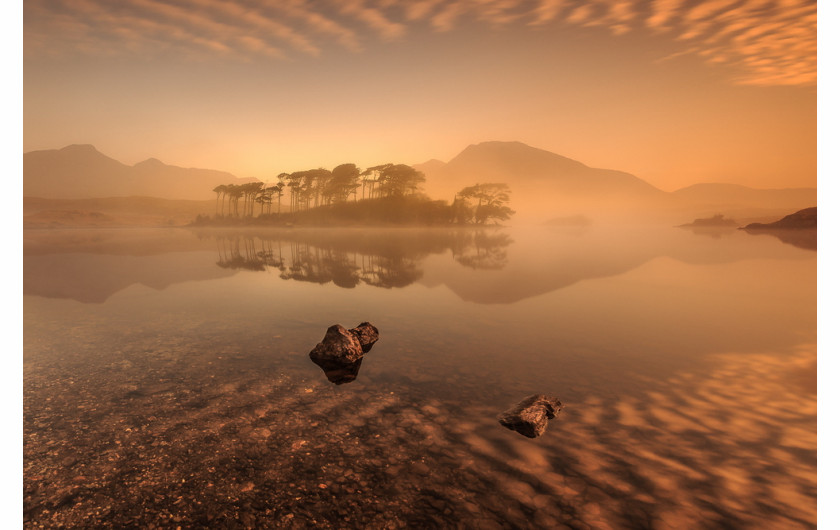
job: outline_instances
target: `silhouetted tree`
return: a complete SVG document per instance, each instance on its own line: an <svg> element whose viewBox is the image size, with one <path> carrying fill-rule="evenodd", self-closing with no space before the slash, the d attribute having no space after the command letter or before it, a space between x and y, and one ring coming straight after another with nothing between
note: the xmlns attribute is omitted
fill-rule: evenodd
<svg viewBox="0 0 840 530"><path fill-rule="evenodd" d="M324 203L329 204L333 202L345 202L351 193L355 194L356 189L360 186L359 179L361 173L358 167L352 163L346 163L338 166L332 170L331 176L323 190Z"/></svg>
<svg viewBox="0 0 840 530"><path fill-rule="evenodd" d="M421 172L411 167L404 164L390 164L381 170L380 179L380 196L401 196L414 194L418 191L421 184L425 182L425 175Z"/></svg>
<svg viewBox="0 0 840 530"><path fill-rule="evenodd" d="M228 211L228 215L233 215L238 217L239 213L239 200L244 194L244 190L242 185L229 185L228 188L229 206Z"/></svg>
<svg viewBox="0 0 840 530"><path fill-rule="evenodd" d="M215 214L217 215L220 213L218 212L219 208L220 196L223 196L224 193L226 188L225 185L218 185L212 190L216 193L217 197Z"/></svg>
<svg viewBox="0 0 840 530"><path fill-rule="evenodd" d="M332 177L332 173L328 170L323 168L309 170L307 173L307 177L311 191L311 194L315 207L325 204L323 200L324 191L329 182Z"/></svg>
<svg viewBox="0 0 840 530"><path fill-rule="evenodd" d="M279 203L279 198L282 194L282 185L274 185L276 186L264 187L262 190L258 198L258 199L261 204L261 214L265 213L262 207L267 206L267 212L269 216L271 213L271 207L273 200L274 195L277 194L278 196L278 201Z"/></svg>
<svg viewBox="0 0 840 530"><path fill-rule="evenodd" d="M485 224L489 220L503 221L509 219L515 212L507 206L510 200L510 190L507 184L501 183L485 183L467 187L459 191L452 206L457 215L465 216L466 208L469 208L472 220L477 224Z"/></svg>
<svg viewBox="0 0 840 530"><path fill-rule="evenodd" d="M278 178L282 177L289 189L290 203L290 211L292 212L297 211L300 200L299 196L304 175L304 172L298 171L299 172L287 173L281 173Z"/></svg>
<svg viewBox="0 0 840 530"><path fill-rule="evenodd" d="M380 196L378 188L383 178L383 172L393 165L389 163L368 168L362 173L362 198L365 199L365 191L367 191L367 198L372 198Z"/></svg>

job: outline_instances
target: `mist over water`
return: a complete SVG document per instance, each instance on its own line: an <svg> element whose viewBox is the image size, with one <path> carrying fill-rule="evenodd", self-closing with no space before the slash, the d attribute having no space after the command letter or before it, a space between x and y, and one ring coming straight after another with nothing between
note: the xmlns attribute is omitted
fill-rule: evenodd
<svg viewBox="0 0 840 530"><path fill-rule="evenodd" d="M24 506L26 525L269 527L654 527L814 527L816 523L816 252L806 245L736 230L702 231L595 223L567 226L496 229L91 230L27 231L24 235ZM368 320L379 329L380 339L365 357L354 380L336 386L307 355L333 323L349 328ZM539 439L527 439L497 424L496 415L534 392L557 396L566 406Z"/></svg>

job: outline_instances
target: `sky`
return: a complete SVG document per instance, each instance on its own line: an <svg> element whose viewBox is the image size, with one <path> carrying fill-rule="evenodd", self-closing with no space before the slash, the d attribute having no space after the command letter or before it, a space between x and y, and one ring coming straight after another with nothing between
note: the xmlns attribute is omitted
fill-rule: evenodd
<svg viewBox="0 0 840 530"><path fill-rule="evenodd" d="M627 171L667 191L700 182L730 182L761 188L817 186L817 6L814 0L417 0L237 0L26 0L23 5L23 151L60 148L73 143L92 144L105 154L129 165L153 157L172 165L218 169L271 182L277 173L354 162L362 168L388 162L414 164L433 158L448 161L470 144L492 140L519 141L598 167Z"/></svg>

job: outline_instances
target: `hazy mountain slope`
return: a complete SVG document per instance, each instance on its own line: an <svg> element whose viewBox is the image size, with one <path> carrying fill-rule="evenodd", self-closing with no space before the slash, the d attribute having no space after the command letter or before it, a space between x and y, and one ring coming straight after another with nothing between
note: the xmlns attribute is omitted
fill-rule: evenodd
<svg viewBox="0 0 840 530"><path fill-rule="evenodd" d="M79 199L50 199L23 197L24 228L35 228L94 226L173 226L184 225L194 220L197 215L214 215L216 207L215 200L192 201L188 200L173 200L150 197L122 197Z"/></svg>
<svg viewBox="0 0 840 530"><path fill-rule="evenodd" d="M582 163L551 152L535 148L519 142L502 142L494 141L470 145L448 163L433 171L435 178L442 180L441 184L459 188L480 182L533 183L544 185L553 185L580 192L612 192L620 189L636 193L656 195L663 192L631 174L618 171L590 168Z"/></svg>
<svg viewBox="0 0 840 530"><path fill-rule="evenodd" d="M437 171L441 168L447 164L441 160L435 159L431 159L423 163L415 164L411 167L425 174L431 173Z"/></svg>
<svg viewBox="0 0 840 530"><path fill-rule="evenodd" d="M816 189L759 190L731 184L700 184L670 193L662 191L634 175L621 171L592 168L572 159L518 142L504 142L492 141L469 146L444 165L423 164L427 178L426 191L430 196L451 199L461 188L480 182L505 182L511 187L511 205L517 212L515 220L544 220L558 217L582 215L616 219L653 218L668 222L718 213L741 218L755 218L809 206L816 202Z"/></svg>
<svg viewBox="0 0 840 530"><path fill-rule="evenodd" d="M124 197L141 195L171 199L190 199L197 200L216 198L211 189L220 184L252 182L256 179L241 179L229 173L214 170L182 168L165 164L155 159L150 159L132 166L125 165L99 152L92 145L73 145L57 150L32 151L23 155L23 193L25 197L38 197L60 199L76 199L102 197Z"/></svg>
<svg viewBox="0 0 840 530"><path fill-rule="evenodd" d="M608 210L644 209L667 201L667 194L631 174L619 171L591 168L580 162L518 142L499 142L493 141L469 146L445 165L427 172L427 191L430 195L449 198L462 188L480 182L505 182L511 187L511 205L517 212L517 218L545 219L562 214L566 215L599 213Z"/></svg>
<svg viewBox="0 0 840 530"><path fill-rule="evenodd" d="M674 191L673 195L683 201L703 206L724 208L733 206L742 207L788 208L804 208L817 203L817 190L813 188L757 189L734 184L718 183L700 183Z"/></svg>

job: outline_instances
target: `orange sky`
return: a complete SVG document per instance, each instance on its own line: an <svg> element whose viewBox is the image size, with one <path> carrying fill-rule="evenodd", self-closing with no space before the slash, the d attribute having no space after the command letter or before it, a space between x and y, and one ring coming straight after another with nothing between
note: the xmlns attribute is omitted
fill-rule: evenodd
<svg viewBox="0 0 840 530"><path fill-rule="evenodd" d="M472 142L515 139L598 167L626 170L667 191L698 182L732 182L758 187L816 186L816 2L796 0L535 0L519 2L507 0L327 0L323 1L123 0L27 0L24 4L24 151L59 148L72 143L92 143L102 152L130 165L153 156L173 165L219 169L268 181L279 172L352 162L364 167L385 162L418 163L434 157L447 161Z"/></svg>

